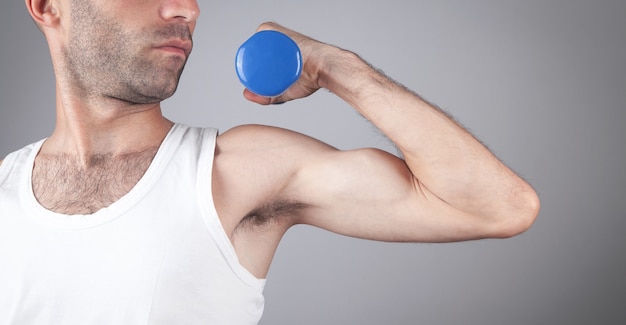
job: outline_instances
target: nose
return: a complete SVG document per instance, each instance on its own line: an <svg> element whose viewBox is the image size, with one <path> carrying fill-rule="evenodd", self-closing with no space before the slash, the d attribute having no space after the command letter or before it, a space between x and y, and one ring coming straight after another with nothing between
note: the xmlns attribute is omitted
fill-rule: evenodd
<svg viewBox="0 0 626 325"><path fill-rule="evenodd" d="M170 20L175 19L182 20L188 23L193 24L195 23L200 13L200 9L196 0L165 0L162 4L160 9L160 13L164 20Z"/></svg>

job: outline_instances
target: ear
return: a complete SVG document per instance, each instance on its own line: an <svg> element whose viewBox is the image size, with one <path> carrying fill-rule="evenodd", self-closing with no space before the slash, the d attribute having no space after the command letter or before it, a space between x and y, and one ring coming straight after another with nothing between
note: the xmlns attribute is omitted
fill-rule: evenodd
<svg viewBox="0 0 626 325"><path fill-rule="evenodd" d="M25 0L26 6L32 18L39 28L41 29L45 26L53 26L58 25L60 19L60 15L57 6L58 5L56 0Z"/></svg>

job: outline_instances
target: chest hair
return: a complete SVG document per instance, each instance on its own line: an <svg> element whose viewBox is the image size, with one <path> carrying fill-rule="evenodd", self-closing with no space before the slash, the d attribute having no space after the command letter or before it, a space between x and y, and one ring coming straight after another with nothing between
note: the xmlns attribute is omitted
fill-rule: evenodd
<svg viewBox="0 0 626 325"><path fill-rule="evenodd" d="M81 214L91 214L114 203L130 191L142 177L150 165L158 149L154 147L138 152L117 155L109 154L100 154L89 156L86 161L81 163L74 157L67 155L39 155L35 162L32 182L34 195L40 204L47 209L56 212L70 215Z"/></svg>

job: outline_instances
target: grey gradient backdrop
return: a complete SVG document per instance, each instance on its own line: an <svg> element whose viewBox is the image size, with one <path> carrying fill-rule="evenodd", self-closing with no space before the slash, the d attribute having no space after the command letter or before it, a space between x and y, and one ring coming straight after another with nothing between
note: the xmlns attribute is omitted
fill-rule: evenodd
<svg viewBox="0 0 626 325"><path fill-rule="evenodd" d="M200 1L202 13L195 37L196 46L176 95L163 104L170 119L194 125L216 126L223 130L242 123L260 123L290 128L313 136L342 149L370 146L393 150L386 140L345 104L324 90L308 99L272 108L260 108L243 100L232 58L237 48L263 20L273 20L327 42L349 48L457 118L500 157L535 186L542 199L542 211L533 229L514 239L445 244L389 244L346 238L309 227L296 227L287 234L279 248L266 287L267 305L262 324L623 324L626 299L625 209L626 194L626 131L626 1L570 1L566 0L492 1L323 0L313 1ZM21 0L8 0L0 11L0 156L50 134L54 123L54 81L45 42L30 20Z"/></svg>

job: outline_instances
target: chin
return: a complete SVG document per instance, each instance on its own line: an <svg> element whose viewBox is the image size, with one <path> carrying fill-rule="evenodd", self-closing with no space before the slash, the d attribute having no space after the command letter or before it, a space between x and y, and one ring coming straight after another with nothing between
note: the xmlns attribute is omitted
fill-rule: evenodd
<svg viewBox="0 0 626 325"><path fill-rule="evenodd" d="M127 98L127 101L140 104L151 104L160 102L173 96L177 89L178 85L178 79L162 83L145 84L137 87L128 87L129 91L126 96L120 98Z"/></svg>

